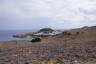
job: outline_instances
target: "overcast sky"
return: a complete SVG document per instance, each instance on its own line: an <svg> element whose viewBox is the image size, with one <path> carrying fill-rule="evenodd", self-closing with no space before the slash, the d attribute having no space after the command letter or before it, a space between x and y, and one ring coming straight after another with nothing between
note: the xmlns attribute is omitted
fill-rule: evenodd
<svg viewBox="0 0 96 64"><path fill-rule="evenodd" d="M96 0L0 0L0 30L17 29L37 29L47 27L55 28L60 29L61 29L78 28L84 26L91 26L96 25Z"/></svg>

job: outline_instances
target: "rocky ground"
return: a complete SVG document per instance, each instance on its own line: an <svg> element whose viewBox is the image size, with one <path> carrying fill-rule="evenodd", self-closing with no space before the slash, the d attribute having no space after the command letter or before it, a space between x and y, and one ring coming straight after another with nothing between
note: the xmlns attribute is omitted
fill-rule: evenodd
<svg viewBox="0 0 96 64"><path fill-rule="evenodd" d="M94 28L89 28L85 30L85 29L81 31L85 32L83 34L75 35L71 35L67 36L59 35L59 36L43 38L41 42L37 42L33 43L29 41L12 41L4 42L0 42L0 64L96 64L96 37L95 39L96 35L96 28L92 27ZM77 29L76 31L73 30L69 32L72 32L70 33L77 32ZM78 30L80 32L81 30Z"/></svg>

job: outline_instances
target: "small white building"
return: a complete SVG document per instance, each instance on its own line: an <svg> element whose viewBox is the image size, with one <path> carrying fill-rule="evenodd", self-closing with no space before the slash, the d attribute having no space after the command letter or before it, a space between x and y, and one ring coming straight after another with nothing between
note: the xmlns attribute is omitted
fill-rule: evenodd
<svg viewBox="0 0 96 64"><path fill-rule="evenodd" d="M47 33L49 32L40 32L33 35L37 36L43 35L46 36L51 36L63 33L59 31L55 31L51 32Z"/></svg>

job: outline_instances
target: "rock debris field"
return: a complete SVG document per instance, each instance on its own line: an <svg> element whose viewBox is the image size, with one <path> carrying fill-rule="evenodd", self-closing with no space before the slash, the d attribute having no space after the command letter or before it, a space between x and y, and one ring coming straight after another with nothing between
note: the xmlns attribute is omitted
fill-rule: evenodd
<svg viewBox="0 0 96 64"><path fill-rule="evenodd" d="M96 64L96 41L95 34L96 36L95 32L94 32L94 37L90 37L93 36L92 31L91 35L92 34L91 36L88 37L90 34L90 33L88 35L87 34L84 35L87 36L87 37L83 38L80 37L83 35L78 36L77 35L75 39L65 40L65 37L60 36L58 37L49 37L43 38L41 42L32 43L32 42L26 40L18 41L13 40L15 41L1 42L0 43L0 64ZM96 30L95 28L94 30Z"/></svg>

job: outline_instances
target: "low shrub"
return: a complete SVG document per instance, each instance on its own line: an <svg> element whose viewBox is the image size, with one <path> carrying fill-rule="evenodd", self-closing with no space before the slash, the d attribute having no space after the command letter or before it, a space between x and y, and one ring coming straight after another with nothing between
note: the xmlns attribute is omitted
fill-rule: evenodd
<svg viewBox="0 0 96 64"><path fill-rule="evenodd" d="M41 38L34 38L30 41L33 42L40 42L41 40Z"/></svg>
<svg viewBox="0 0 96 64"><path fill-rule="evenodd" d="M77 32L76 31L76 35L79 35L81 33Z"/></svg>
<svg viewBox="0 0 96 64"><path fill-rule="evenodd" d="M67 35L67 31L65 31L61 33L64 35Z"/></svg>
<svg viewBox="0 0 96 64"><path fill-rule="evenodd" d="M71 33L69 32L65 31L61 33L64 35L69 35L70 37Z"/></svg>
<svg viewBox="0 0 96 64"><path fill-rule="evenodd" d="M71 35L70 31L68 34L67 32L67 35Z"/></svg>

